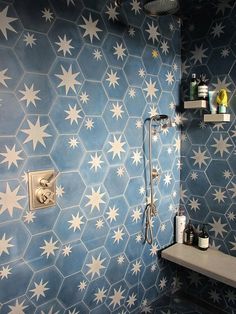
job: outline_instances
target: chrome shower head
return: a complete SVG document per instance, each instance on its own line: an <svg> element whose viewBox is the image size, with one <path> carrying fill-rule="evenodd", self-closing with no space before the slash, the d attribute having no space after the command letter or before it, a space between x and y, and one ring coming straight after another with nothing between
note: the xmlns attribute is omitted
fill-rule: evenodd
<svg viewBox="0 0 236 314"><path fill-rule="evenodd" d="M157 17L155 16L167 15L176 13L179 9L179 1L177 0L145 0L144 3L143 7L146 14L152 16Z"/></svg>

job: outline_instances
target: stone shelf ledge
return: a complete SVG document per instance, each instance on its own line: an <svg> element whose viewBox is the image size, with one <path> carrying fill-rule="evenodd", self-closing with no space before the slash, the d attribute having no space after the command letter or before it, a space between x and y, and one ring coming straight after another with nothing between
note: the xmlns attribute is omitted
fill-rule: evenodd
<svg viewBox="0 0 236 314"><path fill-rule="evenodd" d="M205 100L196 100L192 101L185 101L184 104L184 109L206 109L207 107L207 101Z"/></svg>
<svg viewBox="0 0 236 314"><path fill-rule="evenodd" d="M204 114L204 122L213 122L217 123L222 122L230 122L231 116L230 118L230 114Z"/></svg>
<svg viewBox="0 0 236 314"><path fill-rule="evenodd" d="M236 288L236 257L231 256L210 248L206 251L202 251L195 247L177 243L165 249L161 252L161 256L165 259L192 270L219 281L232 287Z"/></svg>

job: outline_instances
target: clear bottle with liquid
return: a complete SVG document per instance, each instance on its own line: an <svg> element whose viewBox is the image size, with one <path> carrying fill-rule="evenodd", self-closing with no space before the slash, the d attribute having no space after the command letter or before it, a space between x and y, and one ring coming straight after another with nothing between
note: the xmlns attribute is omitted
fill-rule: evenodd
<svg viewBox="0 0 236 314"><path fill-rule="evenodd" d="M209 234L207 233L206 226L204 223L201 231L198 236L198 248L201 250L207 250L209 246Z"/></svg>
<svg viewBox="0 0 236 314"><path fill-rule="evenodd" d="M184 230L184 244L191 245L193 245L194 241L195 234L193 225L192 224L191 220L190 219Z"/></svg>

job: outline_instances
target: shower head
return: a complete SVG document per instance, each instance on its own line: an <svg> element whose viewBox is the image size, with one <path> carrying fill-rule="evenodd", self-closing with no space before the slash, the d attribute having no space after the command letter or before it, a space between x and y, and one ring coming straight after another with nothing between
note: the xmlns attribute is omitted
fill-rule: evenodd
<svg viewBox="0 0 236 314"><path fill-rule="evenodd" d="M144 3L143 8L146 14L152 16L156 17L157 16L174 14L175 13L179 10L179 1L177 0L146 0L148 1L144 1Z"/></svg>

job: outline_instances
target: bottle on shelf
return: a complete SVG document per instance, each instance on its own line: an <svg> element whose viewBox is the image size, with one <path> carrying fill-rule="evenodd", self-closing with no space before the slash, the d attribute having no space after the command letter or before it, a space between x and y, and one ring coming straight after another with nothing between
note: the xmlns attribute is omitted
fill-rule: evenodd
<svg viewBox="0 0 236 314"><path fill-rule="evenodd" d="M195 234L193 225L192 224L191 220L190 219L186 226L184 230L184 244L191 245L193 245L194 241Z"/></svg>
<svg viewBox="0 0 236 314"><path fill-rule="evenodd" d="M189 93L190 100L196 100L198 95L198 86L196 76L195 72L194 74L193 72L192 77L190 83L190 95Z"/></svg>
<svg viewBox="0 0 236 314"><path fill-rule="evenodd" d="M208 89L207 80L205 76L205 75L202 74L200 77L200 81L197 87L198 93L198 99L203 100L207 100L208 96Z"/></svg>
<svg viewBox="0 0 236 314"><path fill-rule="evenodd" d="M207 250L209 246L209 235L206 230L206 226L204 223L201 231L198 236L198 248L201 250Z"/></svg>
<svg viewBox="0 0 236 314"><path fill-rule="evenodd" d="M186 226L186 216L184 214L184 209L182 208L180 208L176 216L176 226L175 231L176 231L175 235L176 243L183 243L184 235L184 230Z"/></svg>

